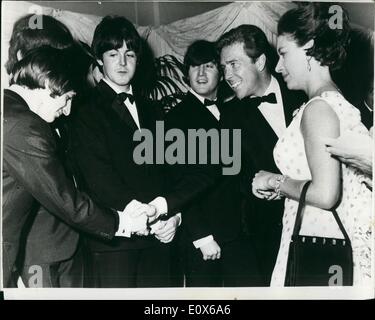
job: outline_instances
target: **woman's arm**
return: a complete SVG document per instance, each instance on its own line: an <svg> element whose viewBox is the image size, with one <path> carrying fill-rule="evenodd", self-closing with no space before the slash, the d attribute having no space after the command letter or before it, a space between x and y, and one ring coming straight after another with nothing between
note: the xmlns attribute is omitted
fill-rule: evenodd
<svg viewBox="0 0 375 320"><path fill-rule="evenodd" d="M341 174L339 162L331 157L326 148L323 139L327 137L335 138L340 135L339 119L336 114L328 104L321 100L315 100L306 107L302 116L301 125L301 131L304 139L306 156L312 177L312 182L306 196L306 203L324 209L329 209L335 206L340 196L341 182L340 176ZM280 192L287 197L292 199L299 200L302 187L305 181L288 179L280 185Z"/></svg>
<svg viewBox="0 0 375 320"><path fill-rule="evenodd" d="M312 178L312 182L306 196L306 203L324 209L330 209L335 206L340 197L341 181L340 177L341 173L339 162L330 156L326 149L324 142L324 138L335 138L340 135L339 120L336 114L327 103L321 100L312 101L305 109L301 122L301 131L304 139L306 155ZM262 171L253 179L253 192L256 196L265 198L271 200L276 198L275 190L284 196L298 201L303 186L307 180L297 180L287 177L280 181L280 175L275 174ZM268 197L261 193L254 193L255 189L271 191L272 195Z"/></svg>

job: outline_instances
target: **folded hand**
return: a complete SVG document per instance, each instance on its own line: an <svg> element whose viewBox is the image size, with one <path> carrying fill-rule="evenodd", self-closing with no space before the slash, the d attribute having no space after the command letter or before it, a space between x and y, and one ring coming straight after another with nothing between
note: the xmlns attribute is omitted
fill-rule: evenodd
<svg viewBox="0 0 375 320"><path fill-rule="evenodd" d="M177 215L170 217L167 221L160 221L160 220L153 225L151 227L151 233L154 234L157 239L163 243L167 243L172 241L175 235L178 225L179 227L180 217Z"/></svg>
<svg viewBox="0 0 375 320"><path fill-rule="evenodd" d="M204 260L211 260L220 259L221 255L221 249L220 247L215 240L213 240L208 243L200 247L203 257Z"/></svg>

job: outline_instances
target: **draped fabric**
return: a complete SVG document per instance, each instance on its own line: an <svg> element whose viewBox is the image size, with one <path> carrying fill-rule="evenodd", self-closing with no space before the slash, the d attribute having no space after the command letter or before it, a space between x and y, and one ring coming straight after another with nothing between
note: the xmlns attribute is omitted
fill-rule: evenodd
<svg viewBox="0 0 375 320"><path fill-rule="evenodd" d="M215 40L223 33L241 24L253 24L259 26L265 33L268 39L272 44L276 45L276 32L277 22L280 16L294 5L290 3L270 2L241 2L230 4L202 14L157 27L151 26L137 26L137 29L141 36L147 40L154 53L155 57L171 54L181 60L187 47L195 40L200 39ZM30 13L41 13L52 16L64 23L70 30L75 38L88 44L91 45L93 34L96 26L103 17L100 16L85 14L39 6L29 2L6 1L2 3L3 20L2 18L2 28L3 32L2 37L4 58L7 58L7 47L11 34L14 22L21 17Z"/></svg>

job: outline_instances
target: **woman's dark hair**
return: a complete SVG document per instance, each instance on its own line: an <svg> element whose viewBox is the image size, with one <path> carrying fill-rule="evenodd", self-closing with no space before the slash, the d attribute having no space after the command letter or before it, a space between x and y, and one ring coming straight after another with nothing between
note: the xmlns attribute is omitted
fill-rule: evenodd
<svg viewBox="0 0 375 320"><path fill-rule="evenodd" d="M141 38L133 24L128 20L124 17L118 16L105 16L101 21L96 28L94 34L92 44L92 48L93 52L97 59L102 59L104 52L114 49L118 49L122 47L125 40L127 48L134 51L139 59L141 54Z"/></svg>
<svg viewBox="0 0 375 320"><path fill-rule="evenodd" d="M332 77L336 84L337 84L347 100L359 108L369 93L373 90L374 68L374 44L371 32L364 29L354 28L350 32L350 42L347 49L347 57L342 65L341 69L336 70L332 73Z"/></svg>
<svg viewBox="0 0 375 320"><path fill-rule="evenodd" d="M17 52L20 52L22 56L26 55L30 50L46 45L59 49L63 49L71 46L74 42L72 35L69 30L64 24L52 17L47 15L38 15L30 14L21 18L15 22L9 44L8 56L8 60L5 66L8 74L11 74L14 66L18 62ZM42 23L41 29L36 26L31 27L29 22L33 19L39 19Z"/></svg>
<svg viewBox="0 0 375 320"><path fill-rule="evenodd" d="M350 29L348 16L345 10L336 4L341 10L336 12L334 9L331 13L330 8L335 9L334 4L326 3L300 3L297 8L292 9L286 12L280 19L278 25L278 36L286 34L291 36L299 46L304 46L309 40L314 40L314 45L306 51L307 55L312 56L324 66L329 66L330 70L338 69L346 57L346 49L348 42ZM336 21L332 15L340 12L342 13L340 21Z"/></svg>
<svg viewBox="0 0 375 320"><path fill-rule="evenodd" d="M67 51L69 49L57 49L47 46L45 46L31 51L21 60L14 65L12 78L10 84L16 84L31 89L46 88L47 81L52 97L60 96L69 91L74 90L72 83L73 68L71 56Z"/></svg>

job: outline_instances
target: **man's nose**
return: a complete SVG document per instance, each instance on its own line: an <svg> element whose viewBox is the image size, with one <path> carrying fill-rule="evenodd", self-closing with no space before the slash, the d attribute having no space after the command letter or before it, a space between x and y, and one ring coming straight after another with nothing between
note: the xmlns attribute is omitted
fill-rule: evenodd
<svg viewBox="0 0 375 320"><path fill-rule="evenodd" d="M202 76L205 75L206 70L204 65L200 65L198 71L198 76Z"/></svg>
<svg viewBox="0 0 375 320"><path fill-rule="evenodd" d="M281 73L281 72L283 68L281 60L281 58L279 58L278 62L275 68L275 70L277 73Z"/></svg>
<svg viewBox="0 0 375 320"><path fill-rule="evenodd" d="M120 65L126 65L126 55L122 55L121 53L120 58L120 62L119 60Z"/></svg>

